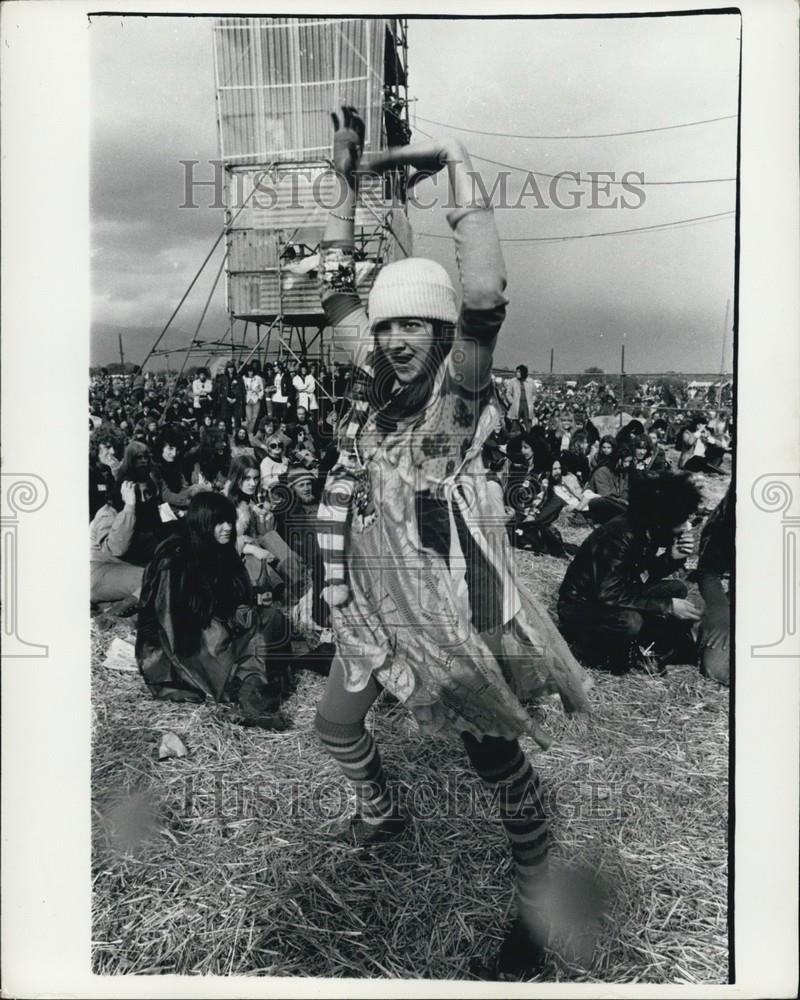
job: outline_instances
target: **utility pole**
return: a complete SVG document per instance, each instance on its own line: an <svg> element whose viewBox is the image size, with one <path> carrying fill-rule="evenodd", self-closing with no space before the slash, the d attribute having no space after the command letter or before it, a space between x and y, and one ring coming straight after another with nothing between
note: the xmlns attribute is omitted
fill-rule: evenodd
<svg viewBox="0 0 800 1000"><path fill-rule="evenodd" d="M727 343L729 310L730 308L730 298L728 298L726 302L726 307L724 324L723 328L722 347L720 366L720 375L723 375L725 371L725 359Z"/></svg>
<svg viewBox="0 0 800 1000"><path fill-rule="evenodd" d="M621 371L620 394L620 403L624 403L625 387L625 345L623 341L621 348Z"/></svg>
<svg viewBox="0 0 800 1000"><path fill-rule="evenodd" d="M118 342L119 346L120 362L123 367L125 363L124 358L123 345L121 333L118 333Z"/></svg>
<svg viewBox="0 0 800 1000"><path fill-rule="evenodd" d="M552 379L554 369L554 348L551 347L550 356L550 365L549 372Z"/></svg>

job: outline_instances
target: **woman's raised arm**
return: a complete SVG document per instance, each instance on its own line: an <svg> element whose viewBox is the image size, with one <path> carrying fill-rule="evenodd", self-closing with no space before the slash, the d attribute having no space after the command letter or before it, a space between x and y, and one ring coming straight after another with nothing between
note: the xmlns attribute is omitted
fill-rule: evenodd
<svg viewBox="0 0 800 1000"><path fill-rule="evenodd" d="M491 382L492 357L497 335L504 319L507 302L505 296L506 272L491 206L486 203L484 186L479 183L468 151L457 141L435 139L362 156L359 173L378 172L400 166L412 166L417 172L410 177L409 186L446 168L449 182L448 221L454 232L456 255L463 295L461 316L456 341L450 355L450 372L463 391L473 394L486 388Z"/></svg>
<svg viewBox="0 0 800 1000"><path fill-rule="evenodd" d="M357 193L357 174L363 150L364 124L353 107L342 107L340 116L332 114L334 128L332 164L335 172L336 190L335 207L330 209L320 249L319 282L320 298L329 324L333 329L337 349L348 352L350 363L359 368L364 365L371 343L368 333L368 321L356 289L355 250L354 234Z"/></svg>

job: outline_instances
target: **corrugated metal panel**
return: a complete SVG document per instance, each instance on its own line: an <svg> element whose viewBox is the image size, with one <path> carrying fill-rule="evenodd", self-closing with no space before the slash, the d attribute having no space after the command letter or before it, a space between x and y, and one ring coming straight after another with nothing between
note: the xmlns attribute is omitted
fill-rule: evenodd
<svg viewBox="0 0 800 1000"><path fill-rule="evenodd" d="M325 165L308 164L267 170L262 168L248 169L238 168L227 173L226 203L236 211L240 205L245 205L233 222L233 229L291 230L310 227L324 227L329 211L337 206L338 188L333 172ZM359 203L356 214L356 225L368 225L375 217L373 213L383 211L383 185L380 178L366 178L360 188ZM256 182L260 184L258 192L250 199L250 194Z"/></svg>
<svg viewBox="0 0 800 1000"><path fill-rule="evenodd" d="M221 156L227 163L242 163L318 159L328 156L331 142L330 111L342 102L359 108L366 123L365 147L380 148L382 137L382 121L385 18L274 18L215 18L214 46Z"/></svg>
<svg viewBox="0 0 800 1000"><path fill-rule="evenodd" d="M267 321L278 315L302 314L319 323L323 320L315 272L303 275L291 273L283 264L278 269L278 254L285 246L273 231L241 230L231 234L229 262L229 282L230 308L236 317L260 318ZM407 216L402 212L384 207L380 216L391 225L392 234L385 232L383 240L374 234L378 227L377 221L366 231L366 259L359 267L358 289L365 300L381 265L402 258L412 253L412 235ZM357 231L359 245L363 234Z"/></svg>

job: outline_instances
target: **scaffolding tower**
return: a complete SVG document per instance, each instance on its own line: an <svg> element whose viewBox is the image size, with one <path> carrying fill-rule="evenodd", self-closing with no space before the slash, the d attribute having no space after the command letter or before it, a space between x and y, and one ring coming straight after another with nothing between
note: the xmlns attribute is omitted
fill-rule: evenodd
<svg viewBox="0 0 800 1000"><path fill-rule="evenodd" d="M408 142L407 24L400 18L216 18L214 25L215 76L220 157L225 171L226 236L227 252L226 281L232 354L240 364L254 356L261 362L286 355L311 357L313 353L329 365L334 347L326 331L316 282L320 240L338 191L328 158L331 140L331 110L344 103L357 107L365 120L365 150L376 150ZM355 223L357 288L365 297L382 265L412 253L412 238L406 211L404 178L397 172L384 178L368 178L362 183ZM236 325L244 327L237 341Z"/></svg>
<svg viewBox="0 0 800 1000"><path fill-rule="evenodd" d="M344 103L358 108L365 122L365 150L374 151L409 142L407 21L401 18L303 17L218 17L212 25L219 153L224 173L225 226L216 245L223 239L228 328L223 337L201 340L198 328L184 356L184 367L191 356L232 358L240 367L255 356L262 364L288 355L313 357L330 365L336 347L327 333L317 288L319 244L338 190L330 163L331 111ZM412 254L412 236L407 215L404 172L399 170L363 181L355 221L357 288L366 297L381 265ZM164 330L146 358L176 353L185 349L158 350Z"/></svg>

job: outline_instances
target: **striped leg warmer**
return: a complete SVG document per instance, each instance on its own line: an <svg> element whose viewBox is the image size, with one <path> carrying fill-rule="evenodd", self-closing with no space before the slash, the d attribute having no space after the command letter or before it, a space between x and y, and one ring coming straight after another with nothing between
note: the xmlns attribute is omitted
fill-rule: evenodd
<svg viewBox="0 0 800 1000"><path fill-rule="evenodd" d="M462 735L470 760L483 781L498 791L500 817L509 839L515 868L518 900L520 907L527 909L536 905L542 880L547 871L548 843L548 823L542 802L540 780L516 740L511 741L490 737L480 741L468 734Z"/></svg>
<svg viewBox="0 0 800 1000"><path fill-rule="evenodd" d="M357 813L365 822L377 825L383 820L393 815L392 797L387 784L378 750L371 735L365 728L362 721L344 724L332 723L317 712L315 727L322 743L328 752L336 761L344 774L354 786L357 800Z"/></svg>

